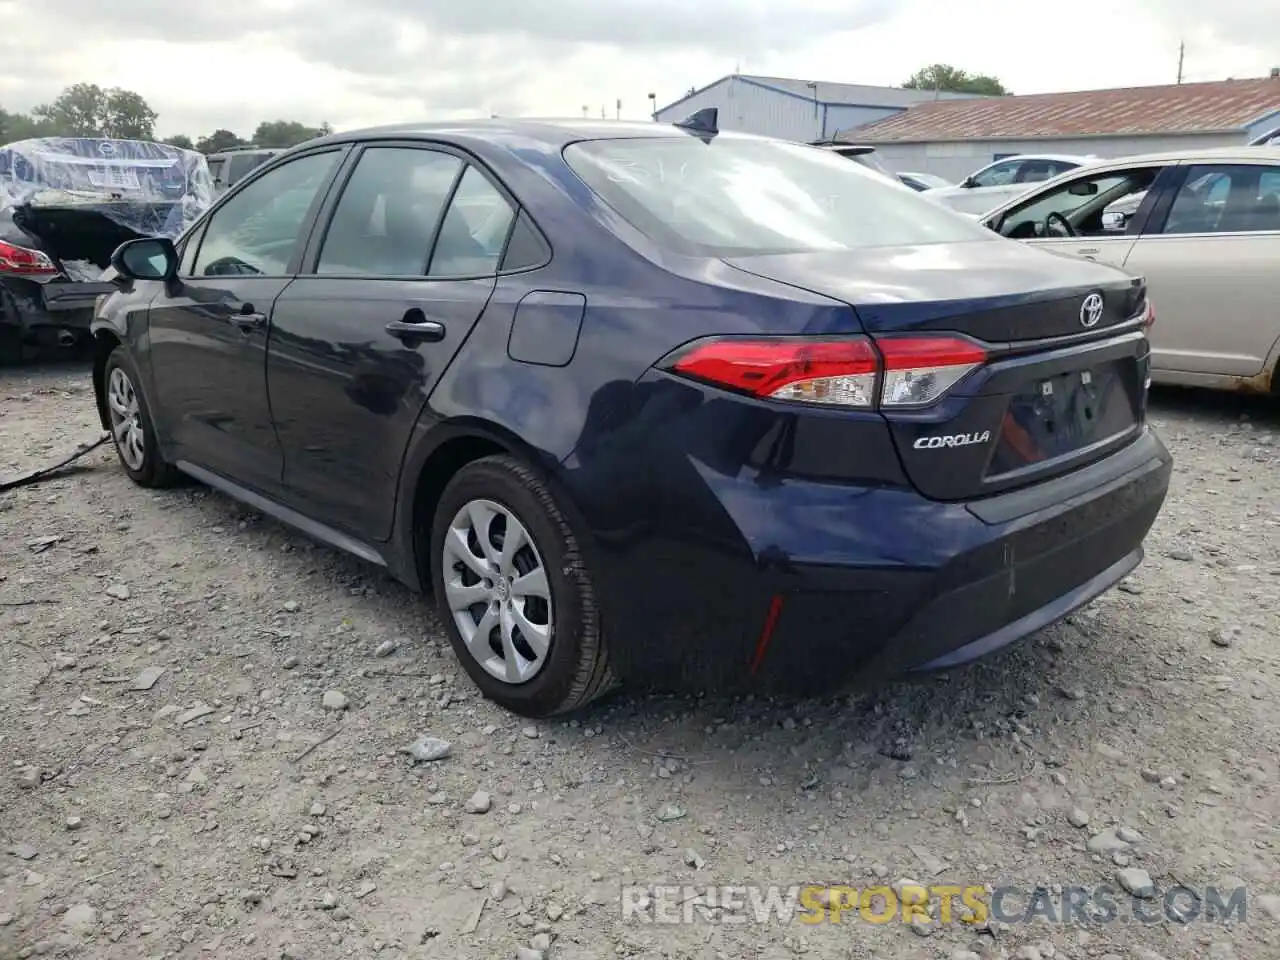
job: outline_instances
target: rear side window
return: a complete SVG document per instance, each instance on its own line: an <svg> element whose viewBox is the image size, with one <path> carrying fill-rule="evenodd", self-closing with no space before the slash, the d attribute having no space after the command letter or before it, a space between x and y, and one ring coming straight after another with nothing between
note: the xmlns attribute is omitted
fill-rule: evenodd
<svg viewBox="0 0 1280 960"><path fill-rule="evenodd" d="M513 271L526 270L543 265L549 258L550 254L541 236L526 213L521 212L512 231L510 239L500 267L501 271Z"/></svg>
<svg viewBox="0 0 1280 960"><path fill-rule="evenodd" d="M339 200L325 236L316 268L317 274L371 276L424 276L430 254L433 235L464 164L458 157L430 149L398 147L373 147L364 151Z"/></svg>
<svg viewBox="0 0 1280 960"><path fill-rule="evenodd" d="M1165 234L1262 232L1280 232L1280 167L1261 165L1196 165L1189 168L1183 185L1175 198L1163 230Z"/></svg>
<svg viewBox="0 0 1280 960"><path fill-rule="evenodd" d="M432 256L429 273L433 277L456 276L488 276L496 273L507 242L515 212L500 192L474 167L469 166L460 181L442 225Z"/></svg>
<svg viewBox="0 0 1280 960"><path fill-rule="evenodd" d="M660 245L687 255L713 257L994 240L994 235L977 222L920 196L830 151L775 141L716 137L710 143L691 137L585 141L568 146L563 153L567 162L601 199L643 234Z"/></svg>

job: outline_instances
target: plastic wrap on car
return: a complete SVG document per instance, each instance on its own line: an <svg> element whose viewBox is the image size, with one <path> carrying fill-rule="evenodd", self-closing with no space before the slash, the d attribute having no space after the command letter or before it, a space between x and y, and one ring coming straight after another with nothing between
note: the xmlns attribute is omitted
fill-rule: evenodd
<svg viewBox="0 0 1280 960"><path fill-rule="evenodd" d="M57 137L22 140L0 147L0 221L8 211L24 208L78 208L94 211L144 236L177 237L205 211L213 200L213 185L205 157L200 153L150 141Z"/></svg>

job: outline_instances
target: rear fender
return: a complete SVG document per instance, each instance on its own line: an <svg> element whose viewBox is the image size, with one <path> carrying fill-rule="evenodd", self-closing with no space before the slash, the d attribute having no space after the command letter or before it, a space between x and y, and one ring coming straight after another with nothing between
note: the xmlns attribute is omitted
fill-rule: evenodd
<svg viewBox="0 0 1280 960"><path fill-rule="evenodd" d="M555 458L532 447L511 431L490 421L472 417L463 417L442 421L427 407L421 414L409 440L401 466L388 566L394 575L415 590L430 593L430 582L424 582L425 564L418 562L423 533L430 528L434 515L434 496L420 504L419 492L425 482L437 496L457 469L478 457L504 453L514 456L548 480L557 466ZM460 457L453 454L464 447Z"/></svg>

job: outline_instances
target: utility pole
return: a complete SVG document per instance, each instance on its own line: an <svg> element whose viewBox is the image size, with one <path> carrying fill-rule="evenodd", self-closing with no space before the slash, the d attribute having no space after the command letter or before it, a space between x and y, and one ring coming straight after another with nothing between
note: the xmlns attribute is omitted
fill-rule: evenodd
<svg viewBox="0 0 1280 960"><path fill-rule="evenodd" d="M1183 73L1185 49L1185 42L1180 42L1179 50L1177 74L1177 84L1181 85L1183 81Z"/></svg>

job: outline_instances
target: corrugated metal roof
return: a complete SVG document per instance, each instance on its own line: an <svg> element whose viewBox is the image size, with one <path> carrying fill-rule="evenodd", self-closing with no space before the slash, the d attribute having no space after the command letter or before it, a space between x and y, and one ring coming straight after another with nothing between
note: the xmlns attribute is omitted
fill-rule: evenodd
<svg viewBox="0 0 1280 960"><path fill-rule="evenodd" d="M975 96L970 94L938 93L931 91L869 85L814 81L816 88L816 98L820 104L873 106L894 108L937 99L966 99ZM743 74L730 74L700 88L696 88L677 100L657 109L654 115L662 114L715 87L735 80L781 92L790 96L811 100L815 99L815 89L809 86L810 80Z"/></svg>
<svg viewBox="0 0 1280 960"><path fill-rule="evenodd" d="M940 93L935 95L934 91L820 81L814 81L816 88L816 99L822 104L855 104L885 106L904 106L937 99L952 99L973 98L972 94ZM815 98L815 89L809 86L810 81L799 79L743 74L737 76L741 79L777 89L808 99Z"/></svg>
<svg viewBox="0 0 1280 960"><path fill-rule="evenodd" d="M1273 111L1280 111L1280 79L1247 79L1214 82L931 102L908 107L904 112L847 133L860 142L917 142L971 140L1060 138L1183 133L1214 133L1240 131Z"/></svg>

